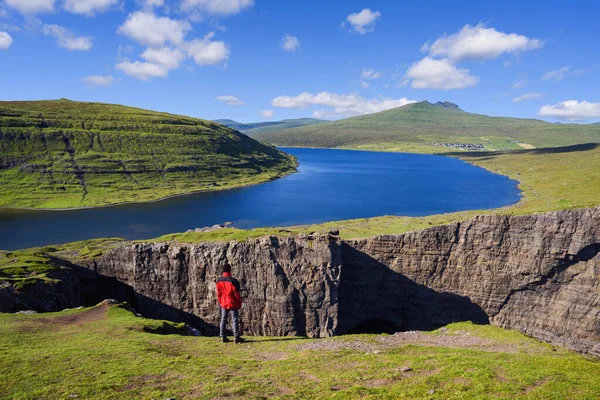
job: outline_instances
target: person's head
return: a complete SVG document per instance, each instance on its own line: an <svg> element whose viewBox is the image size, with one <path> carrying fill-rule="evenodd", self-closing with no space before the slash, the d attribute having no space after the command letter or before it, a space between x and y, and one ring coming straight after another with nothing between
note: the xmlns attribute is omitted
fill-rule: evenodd
<svg viewBox="0 0 600 400"><path fill-rule="evenodd" d="M223 266L223 273L230 273L231 271L231 266L227 264Z"/></svg>

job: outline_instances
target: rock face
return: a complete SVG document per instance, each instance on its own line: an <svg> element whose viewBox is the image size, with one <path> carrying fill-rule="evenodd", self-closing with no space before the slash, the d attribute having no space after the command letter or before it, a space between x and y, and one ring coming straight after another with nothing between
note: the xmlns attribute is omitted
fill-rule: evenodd
<svg viewBox="0 0 600 400"><path fill-rule="evenodd" d="M368 315L395 322L403 330L432 328L449 322L468 319L478 322L489 322L506 328L517 329L531 336L586 353L600 355L600 208L515 217L505 216L481 216L469 221L396 236L383 236L344 243L341 281L343 286L350 277L351 288L340 288L340 330L349 329ZM352 295L355 291L369 289L380 294L366 298Z"/></svg>
<svg viewBox="0 0 600 400"><path fill-rule="evenodd" d="M66 308L71 308L79 306L82 301L80 294L79 282L77 274L70 268L58 268L49 274L47 281L39 280L33 284L20 286L8 281L0 281L0 312L15 312L25 310L35 310L41 312L53 312L60 311Z"/></svg>
<svg viewBox="0 0 600 400"><path fill-rule="evenodd" d="M80 271L84 295L96 299L113 297L129 301L139 313L151 317L183 320L209 333L215 333L219 322L219 312L215 285L224 265L230 265L234 276L240 281L245 305L241 313L245 333L256 335L305 335L311 337L324 337L334 335L337 326L338 293L341 257L339 237L330 236L299 236L292 238L264 238L242 242L218 243L200 243L187 246L164 243L131 245L113 250L88 266L95 274Z"/></svg>
<svg viewBox="0 0 600 400"><path fill-rule="evenodd" d="M311 337L326 337L334 334L434 329L456 321L488 323L519 330L531 336L582 352L600 356L600 208L521 216L479 216L469 221L398 235L380 236L361 240L341 241L337 235L259 238L242 242L129 244L112 250L87 265L70 267L77 273L82 300L91 305L109 297L129 301L143 316L184 321L209 334L216 333L219 315L214 285L224 265L230 265L234 276L240 280L245 305L241 313L244 333L256 335L305 335Z"/></svg>

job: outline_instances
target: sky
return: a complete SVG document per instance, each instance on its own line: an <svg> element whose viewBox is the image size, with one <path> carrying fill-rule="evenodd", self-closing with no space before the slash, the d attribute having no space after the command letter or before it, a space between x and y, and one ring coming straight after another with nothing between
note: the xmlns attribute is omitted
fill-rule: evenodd
<svg viewBox="0 0 600 400"><path fill-rule="evenodd" d="M244 122L306 117L337 119L381 111L418 101L451 101L470 113L542 119L552 122L600 122L600 3L596 1L441 1L271 0L0 0L0 100L65 99L114 103L208 119L226 118Z"/></svg>

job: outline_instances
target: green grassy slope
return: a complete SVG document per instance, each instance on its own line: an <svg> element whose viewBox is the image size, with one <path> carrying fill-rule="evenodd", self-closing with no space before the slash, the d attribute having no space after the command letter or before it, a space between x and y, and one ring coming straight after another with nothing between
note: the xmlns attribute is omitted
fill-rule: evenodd
<svg viewBox="0 0 600 400"><path fill-rule="evenodd" d="M231 120L224 119L213 121L239 131L249 136L253 136L263 132L272 132L299 127L324 123L326 121L317 119L307 118L301 118L297 119L289 119L278 121L271 121L255 123L241 123Z"/></svg>
<svg viewBox="0 0 600 400"><path fill-rule="evenodd" d="M310 126L274 132L264 132L253 136L259 140L281 146L322 147L339 147L376 150L410 151L428 153L437 153L450 151L448 147L431 145L435 143L448 143L481 144L488 150L567 146L574 144L600 142L600 126L592 124L588 125L572 124L552 124L539 120L493 117L468 113L454 107L421 102L378 113Z"/></svg>
<svg viewBox="0 0 600 400"><path fill-rule="evenodd" d="M401 344L388 335L354 335L330 339L270 338L252 337L248 343L239 345L219 343L216 338L184 336L185 328L180 324L137 318L122 306L99 305L93 308L38 315L20 315L0 314L0 398L13 399L214 399L219 398L252 399L280 398L293 399L411 399L420 398L443 399L597 399L600 395L600 364L576 354L530 339L519 333L490 326L478 326L467 323L451 324L446 329L423 334L421 339ZM169 336L151 332L173 332Z"/></svg>
<svg viewBox="0 0 600 400"><path fill-rule="evenodd" d="M0 207L66 208L104 205L135 201L147 201L195 191L245 185L269 180L294 171L295 162L291 157L224 126L203 120L115 105L58 100L54 101L0 102L0 184L3 189L0 194Z"/></svg>

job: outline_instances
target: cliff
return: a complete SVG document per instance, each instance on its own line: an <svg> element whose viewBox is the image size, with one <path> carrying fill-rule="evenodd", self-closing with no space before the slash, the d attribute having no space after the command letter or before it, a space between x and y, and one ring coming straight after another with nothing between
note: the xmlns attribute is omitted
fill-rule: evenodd
<svg viewBox="0 0 600 400"><path fill-rule="evenodd" d="M380 236L361 240L342 241L336 234L261 238L241 242L128 244L114 249L85 265L71 267L77 274L82 298L90 304L109 297L129 301L143 316L185 321L208 333L215 333L219 315L214 284L223 266L228 264L241 283L245 303L242 313L245 333L255 335L297 335L325 338L334 334L434 329L456 321L487 323L520 330L533 337L600 357L600 208L561 211L523 216L480 216L469 221L397 235Z"/></svg>
<svg viewBox="0 0 600 400"><path fill-rule="evenodd" d="M313 337L332 336L336 332L341 250L339 237L322 237L300 236L296 237L268 237L244 242L183 244L167 243L136 244L114 249L88 266L95 274L80 270L82 287L87 298L93 297L95 301L109 296L129 301L138 312L155 318L183 320L209 333L216 333L220 315L216 295L215 283L225 265L231 265L234 276L241 282L244 307L242 314L245 333L256 335L299 335Z"/></svg>
<svg viewBox="0 0 600 400"><path fill-rule="evenodd" d="M519 330L533 337L583 352L600 355L600 227L600 208L513 217L509 216L481 216L469 221L396 236L383 236L345 243L341 282L348 277L353 287L340 291L340 310L343 304L349 311L344 327L349 327L370 315L395 321L402 330L434 328L452 321L467 319ZM377 290L379 294L368 301L350 294L361 288L363 293Z"/></svg>

